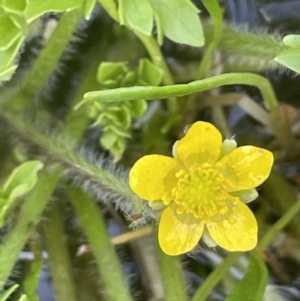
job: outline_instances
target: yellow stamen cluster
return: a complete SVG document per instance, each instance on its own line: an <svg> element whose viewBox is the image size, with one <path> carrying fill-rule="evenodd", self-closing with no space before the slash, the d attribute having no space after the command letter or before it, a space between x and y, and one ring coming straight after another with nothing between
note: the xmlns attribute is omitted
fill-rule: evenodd
<svg viewBox="0 0 300 301"><path fill-rule="evenodd" d="M174 207L178 214L191 213L195 218L199 218L204 222L211 222L213 217L220 216L225 215L228 211L227 197L226 184L223 175L210 164L206 163L199 166L192 166L186 169L182 169L175 174L178 179L176 186L172 189L172 199L174 203Z"/></svg>

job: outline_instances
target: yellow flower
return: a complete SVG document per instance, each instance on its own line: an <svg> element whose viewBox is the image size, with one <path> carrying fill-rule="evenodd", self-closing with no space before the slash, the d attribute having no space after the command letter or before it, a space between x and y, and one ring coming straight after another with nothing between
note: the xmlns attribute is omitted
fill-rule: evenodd
<svg viewBox="0 0 300 301"><path fill-rule="evenodd" d="M252 212L245 203L254 199L257 195L255 187L261 184L269 175L273 162L273 154L267 150L252 146L243 146L238 148L227 140L222 143L222 137L220 133L212 124L204 122L196 122L190 127L185 136L174 144L174 158L161 155L148 155L141 158L135 163L130 172L129 179L131 189L141 197L154 205L158 201L162 201L165 206L160 219L158 234L159 243L165 254L176 255L190 251L195 247L202 236L205 242L211 246L218 245L230 251L245 251L253 249L257 243L257 222Z"/></svg>

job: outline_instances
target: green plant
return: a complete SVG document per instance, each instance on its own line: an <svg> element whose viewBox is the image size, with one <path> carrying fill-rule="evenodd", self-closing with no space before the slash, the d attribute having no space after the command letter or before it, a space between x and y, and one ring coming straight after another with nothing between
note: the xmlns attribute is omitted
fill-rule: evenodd
<svg viewBox="0 0 300 301"><path fill-rule="evenodd" d="M149 232L144 226L152 220L153 237L157 239L157 225L163 206L172 203L167 198L147 203L133 191L135 186L131 177L131 189L129 185L127 168L132 166L137 157L151 153L170 155L173 140L180 140L184 127L200 119L202 108L209 107L211 111L210 121L216 125L225 137L231 134L224 106L238 105L261 124L260 129L271 137L274 143L264 147L274 153L275 162L296 162L300 151L299 142L293 132L288 115L282 108L268 79L255 73L263 68L277 71L286 68L299 73L299 35L287 35L281 40L270 35L241 31L228 27L223 20L223 11L217 0L201 0L209 15L205 20L191 0L98 0L39 1L35 0L0 0L0 106L1 130L7 131L0 146L1 179L0 192L0 223L3 229L0 250L0 289L5 289L11 284L8 280L20 253L26 245L36 257L22 277L21 285L15 293L23 300L39 300L36 290L42 267L42 249L46 250L57 300L133 300L135 292L131 294L118 254L110 239L102 211L109 213L129 228L137 228L136 232L128 230L126 241ZM142 263L152 268L164 292L160 297L170 301L206 300L217 284L221 281L229 301L240 300L246 296L252 300L262 300L268 283L268 272L263 254L278 235L288 226L297 244L300 236L295 217L300 211L300 203L294 190L295 185L273 171L265 184L259 201L262 205L254 213L258 221L260 237L256 248L248 253L232 252L209 274L205 271L206 280L189 295L184 277L184 268L179 257L166 255L155 240L155 252ZM91 279L76 276L77 261L81 257L73 254L71 242L64 238L69 232L66 221L70 215L85 236L84 241L90 246L85 248L93 254L95 265L91 268L96 276ZM80 56L72 47L83 38L74 32L93 20L99 9L106 24L98 38L95 34L90 49L79 48ZM62 89L65 83L59 76L77 60L81 62L77 77L71 73L72 89L56 94L54 109L47 100L55 85ZM238 84L257 87L264 102L260 107L252 99L241 94L227 94L222 92L221 87ZM163 48L165 43L202 54L202 58L181 65ZM30 40L39 35L44 37L36 56L24 67L22 61ZM241 282L233 281L227 272L241 258L250 263ZM214 70L215 54L226 52L238 58L233 64L225 59L221 64L226 72ZM55 28L48 38L48 24L43 21L49 12L55 12ZM281 217L273 225L268 218L269 208L280 213ZM91 129L99 128L101 133L96 133L97 146L89 147L92 142ZM143 255L148 254L147 243L133 246ZM5 301L17 287L12 285L0 298ZM194 220L185 212L181 225L187 225ZM216 143L220 156L230 151ZM83 290L84 286L91 283L94 290ZM252 144L251 136L246 134L247 144ZM161 179L157 189L167 186ZM95 150L100 147L100 160ZM178 142L173 149L175 159ZM165 168L164 161L157 169ZM263 182L258 180L250 188ZM212 249L207 252L224 253ZM81 241L77 239L75 246L79 246ZM172 210L180 215L179 208ZM219 215L215 211L212 220ZM231 197L243 198L240 194ZM74 55L74 61L67 62ZM83 148L84 141L90 141Z"/></svg>

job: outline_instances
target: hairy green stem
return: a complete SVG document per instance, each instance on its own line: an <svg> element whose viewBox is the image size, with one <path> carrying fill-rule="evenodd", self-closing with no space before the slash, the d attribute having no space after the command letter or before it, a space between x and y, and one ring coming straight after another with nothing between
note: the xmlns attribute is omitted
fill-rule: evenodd
<svg viewBox="0 0 300 301"><path fill-rule="evenodd" d="M117 255L108 235L106 226L98 207L93 199L89 197L78 188L69 188L68 193L75 209L77 215L87 237L93 253L95 257L99 273L103 281L105 288L105 300L114 301L131 301L131 299L121 267Z"/></svg>
<svg viewBox="0 0 300 301"><path fill-rule="evenodd" d="M0 247L0 289L3 287L22 249L31 233L32 229L36 224L46 205L58 181L62 168L52 166L44 169L39 175L39 181L31 191L24 202L22 214L13 229L9 234Z"/></svg>
<svg viewBox="0 0 300 301"><path fill-rule="evenodd" d="M46 210L45 215L46 220L43 224L43 231L45 240L46 248L48 252L49 256L49 264L56 297L56 301L63 301L67 300L71 301L75 301L77 300L71 266L71 261L68 249L66 238L64 232L64 228L63 217L60 209L58 204L52 204L50 208Z"/></svg>
<svg viewBox="0 0 300 301"><path fill-rule="evenodd" d="M223 30L222 36L219 42L218 47L220 50L224 50L229 52L243 55L248 56L253 56L262 59L272 60L278 53L284 50L288 49L288 47L284 45L280 39L276 37L262 33L251 32L244 29L225 27ZM208 44L214 39L213 31L214 33L214 28L212 25L204 23L204 28L205 38Z"/></svg>
<svg viewBox="0 0 300 301"><path fill-rule="evenodd" d="M29 239L29 243L30 249L34 255L34 259L33 261L29 263L29 269L26 275L26 277L24 281L24 292L30 301L39 301L39 297L37 293L37 289L39 281L40 276L42 271L43 263L43 251L40 242L40 241L36 234Z"/></svg>
<svg viewBox="0 0 300 301"><path fill-rule="evenodd" d="M13 126L30 140L48 151L52 155L62 161L73 167L80 174L96 181L101 184L104 188L108 189L117 195L122 197L126 203L126 208L132 207L133 211L138 212L142 211L143 202L130 188L126 181L116 176L111 172L98 166L87 160L76 152L74 148L70 148L70 143L56 136L55 137L38 132L36 128L32 125L16 115L6 114L7 118Z"/></svg>
<svg viewBox="0 0 300 301"><path fill-rule="evenodd" d="M72 11L68 12L63 15L53 33L49 39L45 47L43 48L30 71L26 75L22 82L20 92L13 99L17 106L24 106L30 103L35 94L40 91L57 64L71 37L79 21L82 17L82 12L80 8Z"/></svg>
<svg viewBox="0 0 300 301"><path fill-rule="evenodd" d="M164 299L170 301L187 301L188 299L186 292L186 286L181 263L180 256L171 256L167 255L162 251L160 247L157 239L158 235L158 227L154 226L155 231L156 243L156 252L158 256L158 261L160 268L164 290Z"/></svg>

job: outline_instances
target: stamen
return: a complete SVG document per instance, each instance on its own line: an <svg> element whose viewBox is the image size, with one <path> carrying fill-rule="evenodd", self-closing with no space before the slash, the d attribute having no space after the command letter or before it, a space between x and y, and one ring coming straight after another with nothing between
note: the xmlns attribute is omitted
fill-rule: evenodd
<svg viewBox="0 0 300 301"><path fill-rule="evenodd" d="M227 201L228 194L226 190L226 185L225 180L222 174L210 164L206 163L199 166L192 166L187 169L182 169L175 174L178 179L177 185L173 188L171 198L176 205L176 212L179 214L190 213L195 217L200 219L204 222L208 222L225 218L229 211ZM164 198L162 202L166 203Z"/></svg>

